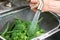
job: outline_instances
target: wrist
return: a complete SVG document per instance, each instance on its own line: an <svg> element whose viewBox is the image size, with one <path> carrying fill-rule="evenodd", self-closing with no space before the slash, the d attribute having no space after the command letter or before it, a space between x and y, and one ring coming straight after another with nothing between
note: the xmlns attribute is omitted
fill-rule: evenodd
<svg viewBox="0 0 60 40"><path fill-rule="evenodd" d="M60 1L51 1L50 3L49 1L48 8L49 8L48 11L55 12L55 13L59 13L60 15Z"/></svg>
<svg viewBox="0 0 60 40"><path fill-rule="evenodd" d="M42 11L44 12L45 11L50 11L51 5L49 4L53 1L49 0L43 0L44 4Z"/></svg>

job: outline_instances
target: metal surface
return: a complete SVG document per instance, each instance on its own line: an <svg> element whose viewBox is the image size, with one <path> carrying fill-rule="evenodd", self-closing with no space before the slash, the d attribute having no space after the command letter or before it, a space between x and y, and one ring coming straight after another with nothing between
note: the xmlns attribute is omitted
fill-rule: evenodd
<svg viewBox="0 0 60 40"><path fill-rule="evenodd" d="M2 2L0 2L0 13L1 15L4 11L4 13L12 10L17 8L21 8L27 6L28 6L28 2L25 0L5 0ZM8 5L10 5L12 7L5 6ZM11 4L9 4L9 3L10 3Z"/></svg>
<svg viewBox="0 0 60 40"><path fill-rule="evenodd" d="M40 39L38 40L43 40L47 38L60 31L59 26L59 24L57 27L46 33L40 36L33 39L31 40L35 40Z"/></svg>
<svg viewBox="0 0 60 40"><path fill-rule="evenodd" d="M39 39L40 40L44 40L49 37L60 31L60 19L58 17L59 25L57 27L44 34L38 37L31 39L34 40L38 40Z"/></svg>
<svg viewBox="0 0 60 40"><path fill-rule="evenodd" d="M60 31L56 33L49 37L43 40L60 40Z"/></svg>
<svg viewBox="0 0 60 40"><path fill-rule="evenodd" d="M17 7L24 6L26 6L30 4L26 1L28 0L8 0Z"/></svg>
<svg viewBox="0 0 60 40"><path fill-rule="evenodd" d="M6 21L7 22L11 21L16 17L26 20L32 20L33 16L33 12L27 8L25 8L20 10L14 11L13 11L0 15L0 32L4 30L5 28Z"/></svg>
<svg viewBox="0 0 60 40"><path fill-rule="evenodd" d="M39 17L41 13L41 11L38 11L41 10L42 10L43 6L43 0L39 0L40 4L38 7L38 10L36 13L34 17L32 22L31 27L35 27L34 29L35 29L38 21ZM41 40L42 40L54 34L59 31L60 31L59 27L60 25L60 19L58 19L60 17L57 18L59 22L59 23L58 27L53 29L47 33L39 37L40 39ZM59 16L59 15L58 14L58 16ZM31 28L31 30L32 30L32 29ZM35 40L35 39L34 38L34 40Z"/></svg>
<svg viewBox="0 0 60 40"><path fill-rule="evenodd" d="M0 2L0 14L4 12L10 11L11 10L15 8L16 7L9 7L5 6L6 2L8 4L5 0L4 2Z"/></svg>
<svg viewBox="0 0 60 40"><path fill-rule="evenodd" d="M27 20L27 21L32 21L33 18L35 13L33 11L30 10L30 8L24 8L25 9L17 10L17 11L11 11L11 12L2 15L0 15L0 32L3 32L5 30L6 27L5 24L6 24L6 22L10 22L11 23L14 20L15 17L21 18L20 19ZM50 12L44 12L44 13L41 13L41 17L43 17L43 20L41 21L41 23L38 24L41 26L42 29L44 29L46 31L46 34L49 31L55 28L59 25L59 21L57 20L56 16L52 15ZM41 24L41 25L40 24Z"/></svg>
<svg viewBox="0 0 60 40"><path fill-rule="evenodd" d="M6 39L0 36L0 40L6 40Z"/></svg>
<svg viewBox="0 0 60 40"><path fill-rule="evenodd" d="M51 12L54 16L55 15L55 16L57 19L59 23L57 27L53 29L42 35L38 37L31 39L34 40L39 40L37 39L42 40L44 40L49 37L60 31L60 17L59 19L58 15L55 14ZM59 38L59 40L60 40L60 39Z"/></svg>

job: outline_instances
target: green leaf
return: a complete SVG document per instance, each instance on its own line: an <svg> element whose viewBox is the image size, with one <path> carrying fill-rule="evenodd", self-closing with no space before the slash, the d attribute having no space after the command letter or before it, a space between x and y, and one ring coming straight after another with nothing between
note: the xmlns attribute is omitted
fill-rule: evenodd
<svg viewBox="0 0 60 40"><path fill-rule="evenodd" d="M11 24L7 23L7 26L5 30L1 35L2 36L4 36L8 30L10 25Z"/></svg>

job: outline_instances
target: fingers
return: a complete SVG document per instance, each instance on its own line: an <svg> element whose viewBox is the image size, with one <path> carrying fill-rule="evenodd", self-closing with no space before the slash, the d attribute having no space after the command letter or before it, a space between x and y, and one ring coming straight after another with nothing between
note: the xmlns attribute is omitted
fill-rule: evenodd
<svg viewBox="0 0 60 40"><path fill-rule="evenodd" d="M38 4L30 4L30 7L33 9L38 7L40 5Z"/></svg>
<svg viewBox="0 0 60 40"><path fill-rule="evenodd" d="M35 12L37 10L37 6L39 5L36 4L30 4L31 9Z"/></svg>
<svg viewBox="0 0 60 40"><path fill-rule="evenodd" d="M38 4L38 0L31 0L30 3L36 4L37 2Z"/></svg>
<svg viewBox="0 0 60 40"><path fill-rule="evenodd" d="M37 6L38 8L39 4L38 0L31 0L30 2L30 6L33 11L36 12L37 10Z"/></svg>
<svg viewBox="0 0 60 40"><path fill-rule="evenodd" d="M30 3L31 10L32 9L35 13L37 10L38 5L39 7L39 3L35 4Z"/></svg>

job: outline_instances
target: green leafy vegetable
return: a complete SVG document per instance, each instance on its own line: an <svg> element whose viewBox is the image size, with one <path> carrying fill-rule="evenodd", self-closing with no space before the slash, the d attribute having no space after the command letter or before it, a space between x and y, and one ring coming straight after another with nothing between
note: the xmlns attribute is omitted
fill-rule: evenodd
<svg viewBox="0 0 60 40"><path fill-rule="evenodd" d="M6 30L0 35L4 36L8 30L9 28L9 23L7 23L7 25Z"/></svg>
<svg viewBox="0 0 60 40"><path fill-rule="evenodd" d="M31 21L23 21L18 18L16 18L13 22L12 24L8 23L6 28L5 31L0 35L2 36L7 40L30 40L35 37L39 36L45 32L43 29L42 30L38 24L37 26L34 34L31 35L30 32L28 34L29 27L31 23ZM39 22L39 21L38 20L38 22ZM31 29L31 31L32 31L32 30Z"/></svg>

